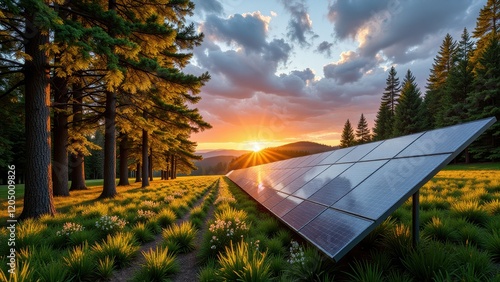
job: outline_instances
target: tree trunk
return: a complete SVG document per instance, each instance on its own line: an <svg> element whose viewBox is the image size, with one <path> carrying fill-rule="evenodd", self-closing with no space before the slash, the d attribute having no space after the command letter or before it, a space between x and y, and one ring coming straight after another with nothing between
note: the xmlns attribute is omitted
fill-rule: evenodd
<svg viewBox="0 0 500 282"><path fill-rule="evenodd" d="M51 156L50 111L50 75L47 67L49 63L46 55L40 47L50 42L48 32L43 33L34 29L32 24L36 15L28 14L26 17L26 33L32 36L25 42L25 52L32 60L25 60L24 70L25 86L26 160L26 178L23 210L19 219L32 218L37 218L45 214L54 215L56 212L53 200L53 196Z"/></svg>
<svg viewBox="0 0 500 282"><path fill-rule="evenodd" d="M87 190L88 188L85 182L85 178L84 155L79 150L77 154L70 154L71 179L71 184L70 191L79 190ZM73 112L73 123L72 127L74 132L79 132L81 129L83 117L83 94L80 85L76 84L73 87L73 104L72 108ZM82 142L77 140L76 140L72 142Z"/></svg>
<svg viewBox="0 0 500 282"><path fill-rule="evenodd" d="M115 123L116 111L116 95L114 91L106 91L106 100L104 118L105 116L104 153L104 164L103 175L104 179L103 184L103 190L99 198L112 198L117 195L116 186L116 133L115 135L116 127Z"/></svg>
<svg viewBox="0 0 500 282"><path fill-rule="evenodd" d="M136 168L136 178L135 182L138 183L136 182L141 182L141 164L138 162L137 161Z"/></svg>
<svg viewBox="0 0 500 282"><path fill-rule="evenodd" d="M120 142L119 151L120 149L120 178L118 186L126 186L131 184L129 184L128 175L128 164L129 150L129 146L128 135L124 134Z"/></svg>
<svg viewBox="0 0 500 282"><path fill-rule="evenodd" d="M149 161L149 173L150 181L153 181L153 151L151 146L149 149L150 150Z"/></svg>
<svg viewBox="0 0 500 282"><path fill-rule="evenodd" d="M54 76L54 104L53 143L52 177L53 185L53 196L69 196L68 181L69 181L68 174L68 154L67 150L69 133L68 130L68 117L67 110L68 96L67 79L62 77Z"/></svg>
<svg viewBox="0 0 500 282"><path fill-rule="evenodd" d="M168 154L166 157L166 165L165 176L165 180L168 180L170 177L170 168L169 170L170 164L170 158Z"/></svg>
<svg viewBox="0 0 500 282"><path fill-rule="evenodd" d="M148 133L147 131L143 129L142 132L142 186L143 188L149 186L149 175L148 177L149 170L148 151L149 153L148 142Z"/></svg>
<svg viewBox="0 0 500 282"><path fill-rule="evenodd" d="M171 164L171 176L170 174L171 179L175 179L175 155L173 154L172 153L170 162Z"/></svg>

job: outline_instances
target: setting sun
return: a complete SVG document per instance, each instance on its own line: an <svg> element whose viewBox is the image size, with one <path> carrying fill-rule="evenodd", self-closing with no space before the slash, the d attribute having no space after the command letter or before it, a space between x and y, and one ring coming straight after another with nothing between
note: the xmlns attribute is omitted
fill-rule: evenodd
<svg viewBox="0 0 500 282"><path fill-rule="evenodd" d="M255 152L260 152L258 151L262 150L262 148L261 144L257 142L253 142L252 145L252 151Z"/></svg>

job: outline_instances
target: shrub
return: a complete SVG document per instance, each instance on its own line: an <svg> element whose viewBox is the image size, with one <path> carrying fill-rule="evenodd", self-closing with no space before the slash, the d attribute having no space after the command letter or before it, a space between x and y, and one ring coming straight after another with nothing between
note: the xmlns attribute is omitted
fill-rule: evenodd
<svg viewBox="0 0 500 282"><path fill-rule="evenodd" d="M136 281L165 281L171 276L179 271L179 265L174 255L166 248L158 248L157 246L155 250L152 249L147 252L142 252L142 253L146 261L142 264L140 269L133 279Z"/></svg>
<svg viewBox="0 0 500 282"><path fill-rule="evenodd" d="M482 281L487 280L494 267L490 259L490 255L486 252L480 251L475 247L470 245L456 247L454 254L455 261L458 265L459 270L465 270L465 272L458 274L462 277L470 274L475 277Z"/></svg>
<svg viewBox="0 0 500 282"><path fill-rule="evenodd" d="M8 272L6 274L1 268L0 271L0 281L11 282L29 282L34 281L34 271L30 268L29 263L24 263L20 264L19 262L16 262L16 271L12 274Z"/></svg>
<svg viewBox="0 0 500 282"><path fill-rule="evenodd" d="M109 280L113 276L113 272L115 269L115 263L114 258L113 258L106 256L105 257L98 260L96 268L96 275L100 278L104 280Z"/></svg>
<svg viewBox="0 0 500 282"><path fill-rule="evenodd" d="M16 247L23 247L39 245L43 243L45 238L44 239L43 231L45 231L47 227L46 225L36 220L32 219L27 219L19 223L16 228L17 235L16 240Z"/></svg>
<svg viewBox="0 0 500 282"><path fill-rule="evenodd" d="M117 216L113 216L103 215L95 222L95 226L106 233L110 234L122 229L123 229L128 222L124 220Z"/></svg>
<svg viewBox="0 0 500 282"><path fill-rule="evenodd" d="M392 258L399 262L400 259L406 254L410 252L412 247L412 236L410 230L406 225L400 224L401 225L396 225L392 232L386 234L383 239L382 244L383 246L390 256Z"/></svg>
<svg viewBox="0 0 500 282"><path fill-rule="evenodd" d="M164 228L174 223L176 219L177 216L176 215L171 209L167 208L166 209L162 209L158 214L156 218L160 226Z"/></svg>
<svg viewBox="0 0 500 282"><path fill-rule="evenodd" d="M64 261L69 273L69 275L73 276L78 277L78 279L82 281L89 280L92 276L95 269L94 258L88 250L88 246L86 244L81 246L77 246L70 250L68 256L64 257Z"/></svg>
<svg viewBox="0 0 500 282"><path fill-rule="evenodd" d="M162 235L165 240L165 244L169 246L175 247L177 252L184 253L194 250L196 246L195 243L197 232L196 228L189 222L185 222L181 224L169 227L163 231Z"/></svg>
<svg viewBox="0 0 500 282"><path fill-rule="evenodd" d="M52 261L53 262L40 264L35 267L37 273L40 281L47 282L66 282L71 280L68 276L68 271L66 266L58 262Z"/></svg>
<svg viewBox="0 0 500 282"><path fill-rule="evenodd" d="M467 201L465 202L458 202L453 204L451 208L451 214L456 217L462 217L471 223L476 224L482 226L486 225L490 219L490 215L488 213L483 207L479 205L477 201Z"/></svg>
<svg viewBox="0 0 500 282"><path fill-rule="evenodd" d="M143 243L153 241L155 238L154 234L151 231L144 223L137 223L132 229L132 233L134 234L134 238L139 242Z"/></svg>
<svg viewBox="0 0 500 282"><path fill-rule="evenodd" d="M484 239L483 245L486 250L490 253L492 257L496 262L500 262L500 231L496 231L496 232L487 235Z"/></svg>
<svg viewBox="0 0 500 282"><path fill-rule="evenodd" d="M154 211L150 210L144 210L140 209L138 210L137 211L136 220L142 222L148 221L150 219L156 216L157 215Z"/></svg>
<svg viewBox="0 0 500 282"><path fill-rule="evenodd" d="M216 219L214 223L210 225L209 229L209 233L211 236L210 242L211 246L210 247L214 253L221 251L223 251L225 247L229 246L231 241L240 240L246 236L249 229L245 222L241 221L237 218L232 220L225 221L220 219Z"/></svg>
<svg viewBox="0 0 500 282"><path fill-rule="evenodd" d="M264 241L263 242L264 247L267 251L266 252L270 255L282 255L286 252L285 251L283 244L279 238L273 238L271 239L267 239Z"/></svg>
<svg viewBox="0 0 500 282"><path fill-rule="evenodd" d="M345 273L350 277L352 281L368 281L372 282L380 281L384 281L382 268L376 263L370 263L366 261L362 262L356 261L350 265L351 271Z"/></svg>
<svg viewBox="0 0 500 282"><path fill-rule="evenodd" d="M135 256L139 248L136 243L131 233L118 233L113 236L108 235L105 241L101 243L96 243L92 248L92 250L97 259L103 259L107 257L114 259L115 263L118 268L122 268L123 266L128 265Z"/></svg>
<svg viewBox="0 0 500 282"><path fill-rule="evenodd" d="M442 244L430 243L428 245L420 247L412 251L404 257L402 263L414 278L418 281L431 281L435 277L437 273L448 271L452 265L453 260L449 252L444 249Z"/></svg>
<svg viewBox="0 0 500 282"><path fill-rule="evenodd" d="M433 217L429 223L427 223L423 231L425 235L432 239L443 242L456 240L457 234L454 228L445 222L444 224L439 217Z"/></svg>
<svg viewBox="0 0 500 282"><path fill-rule="evenodd" d="M216 220L225 221L235 221L237 220L241 222L245 221L247 218L247 214L246 212L242 210L238 210L231 207L227 207L229 208L224 208L215 214L215 218Z"/></svg>
<svg viewBox="0 0 500 282"><path fill-rule="evenodd" d="M234 247L231 241L229 248L227 246L224 253L219 254L218 259L220 264L219 277L226 281L271 281L270 276L269 266L266 262L266 253L261 253L256 249L251 247L245 242L241 241Z"/></svg>

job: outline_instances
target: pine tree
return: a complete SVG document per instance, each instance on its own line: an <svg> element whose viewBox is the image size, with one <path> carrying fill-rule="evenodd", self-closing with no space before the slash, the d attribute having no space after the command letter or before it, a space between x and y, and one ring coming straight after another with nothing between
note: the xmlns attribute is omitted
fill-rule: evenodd
<svg viewBox="0 0 500 282"><path fill-rule="evenodd" d="M489 44L479 58L476 67L475 90L470 93L467 99L467 107L469 108L470 118L472 120L494 116L500 120L500 41L495 37L491 37ZM471 145L469 150L476 159L483 160L496 160L500 159L500 125L498 122L493 125L479 138Z"/></svg>
<svg viewBox="0 0 500 282"><path fill-rule="evenodd" d="M479 59L482 55L489 44L492 37L498 37L500 30L500 0L488 0L484 7L480 11L479 17L477 18L475 30L473 32L473 36L476 40L476 50L472 58L473 63L477 63Z"/></svg>
<svg viewBox="0 0 500 282"><path fill-rule="evenodd" d="M404 79L401 93L398 104L395 110L394 125L394 136L401 136L419 132L425 130L427 126L426 115L425 110L421 96L420 90L415 82L415 78L409 69Z"/></svg>
<svg viewBox="0 0 500 282"><path fill-rule="evenodd" d="M363 114L361 114L360 120L359 120L356 132L356 136L357 140L356 140L358 144L362 144L367 143L371 141L370 131L368 127L368 124Z"/></svg>
<svg viewBox="0 0 500 282"><path fill-rule="evenodd" d="M387 139L391 137L393 132L393 118L390 111L388 104L381 103L375 120L375 124L373 130L373 140L376 141L383 140Z"/></svg>
<svg viewBox="0 0 500 282"><path fill-rule="evenodd" d="M382 97L382 103L387 104L389 107L392 116L394 116L395 110L395 108L397 104L401 89L401 88L398 76L397 78L397 73L394 67L395 66L392 66L389 72L388 79L387 77L386 83L386 87Z"/></svg>
<svg viewBox="0 0 500 282"><path fill-rule="evenodd" d="M466 28L465 28L462 34L461 39L457 46L457 50L453 60L453 66L448 75L445 87L445 94L441 102L441 107L438 125L439 127L457 124L462 122L468 119L468 108L465 101L473 89L474 75L473 71L474 67L471 60L471 57L474 51L473 44Z"/></svg>
<svg viewBox="0 0 500 282"><path fill-rule="evenodd" d="M340 143L340 147L344 148L355 145L355 141L354 132L350 122L349 119L348 119L345 124L342 133Z"/></svg>
<svg viewBox="0 0 500 282"><path fill-rule="evenodd" d="M457 44L453 39L450 34L447 34L444 39L440 48L440 50L434 61L428 80L427 88L428 90L425 97L425 104L429 113L431 114L429 123L431 127L438 127L441 123L443 113L442 112L447 109L448 105L442 106L445 100L446 84L449 74L454 64L454 59L457 48Z"/></svg>

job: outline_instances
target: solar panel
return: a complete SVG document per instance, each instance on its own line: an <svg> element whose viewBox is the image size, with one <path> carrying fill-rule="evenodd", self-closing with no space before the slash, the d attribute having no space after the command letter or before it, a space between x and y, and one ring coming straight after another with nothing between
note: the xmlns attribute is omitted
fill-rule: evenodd
<svg viewBox="0 0 500 282"><path fill-rule="evenodd" d="M238 185L282 221L330 257L338 261L341 258L441 169L453 159L475 139L496 121L494 117L468 123L356 146L313 155L291 159L229 172L226 176Z"/></svg>

